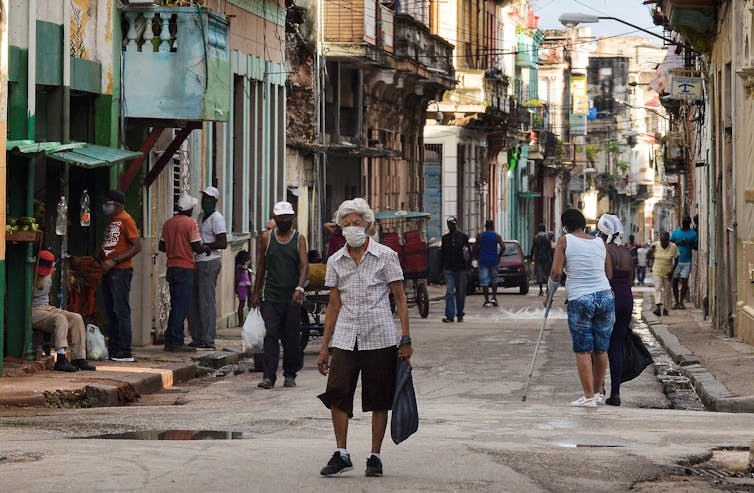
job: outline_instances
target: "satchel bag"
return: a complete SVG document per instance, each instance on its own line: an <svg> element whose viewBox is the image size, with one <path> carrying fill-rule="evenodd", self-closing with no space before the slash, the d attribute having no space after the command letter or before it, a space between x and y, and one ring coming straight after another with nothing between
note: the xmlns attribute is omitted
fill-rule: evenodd
<svg viewBox="0 0 754 493"><path fill-rule="evenodd" d="M622 383L632 380L641 374L646 367L654 362L649 352L638 335L629 329L623 343L623 371L621 381Z"/></svg>
<svg viewBox="0 0 754 493"><path fill-rule="evenodd" d="M399 359L397 363L396 374L396 383L392 407L391 428L391 437L395 444L399 444L418 430L419 420L416 400L412 377L412 369L407 359Z"/></svg>

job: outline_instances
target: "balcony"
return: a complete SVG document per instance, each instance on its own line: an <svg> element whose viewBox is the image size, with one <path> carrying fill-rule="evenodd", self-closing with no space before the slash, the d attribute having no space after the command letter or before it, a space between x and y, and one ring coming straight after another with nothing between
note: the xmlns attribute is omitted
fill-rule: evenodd
<svg viewBox="0 0 754 493"><path fill-rule="evenodd" d="M454 70L452 58L453 45L441 37L432 33L429 28L409 15L401 14L395 14L395 54L397 58L412 61L423 71L427 71L450 85L454 80Z"/></svg>
<svg viewBox="0 0 754 493"><path fill-rule="evenodd" d="M664 0L661 11L666 16L668 27L684 35L694 49L703 52L710 52L712 45L712 32L715 22L715 2L711 0Z"/></svg>
<svg viewBox="0 0 754 493"><path fill-rule="evenodd" d="M230 107L231 82L229 48L229 21L225 16L201 7L183 7L127 6L121 8L123 28L123 78L124 116L128 118L149 119L164 119L190 121L227 121Z"/></svg>
<svg viewBox="0 0 754 493"><path fill-rule="evenodd" d="M324 0L324 38L329 58L366 58L383 64L386 60L386 55L394 52L394 11L380 4L375 0Z"/></svg>

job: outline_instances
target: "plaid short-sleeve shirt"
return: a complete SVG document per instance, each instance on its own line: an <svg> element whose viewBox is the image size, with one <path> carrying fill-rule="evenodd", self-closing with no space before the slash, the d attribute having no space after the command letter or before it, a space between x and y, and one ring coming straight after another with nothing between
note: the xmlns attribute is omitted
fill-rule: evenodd
<svg viewBox="0 0 754 493"><path fill-rule="evenodd" d="M370 240L361 262L357 265L344 246L328 259L325 280L326 287L337 287L340 293L341 307L336 323L331 346L339 349L352 350L356 347L360 350L373 350L398 345L399 335L390 307L389 296L390 291L389 283L403 280L403 274L396 252L380 243Z"/></svg>

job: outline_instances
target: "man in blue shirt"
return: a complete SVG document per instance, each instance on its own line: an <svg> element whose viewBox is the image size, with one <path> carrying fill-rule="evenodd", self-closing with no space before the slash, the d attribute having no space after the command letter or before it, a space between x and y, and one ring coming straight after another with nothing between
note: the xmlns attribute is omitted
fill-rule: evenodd
<svg viewBox="0 0 754 493"><path fill-rule="evenodd" d="M478 262L479 282L483 289L485 300L483 307L497 307L498 303L496 298L498 285L498 266L500 258L505 250L505 246L500 235L494 231L494 221L489 219L485 221L485 231L478 234L475 245L475 256ZM492 300L489 299L489 287L492 286Z"/></svg>
<svg viewBox="0 0 754 493"><path fill-rule="evenodd" d="M692 255L692 250L698 249L698 236L696 232L690 228L691 222L690 217L684 217L681 228L677 228L671 233L670 241L676 244L680 253L677 266L673 274L673 281L672 288L675 301L674 309L686 309L683 301L686 297L688 292L688 279L691 271ZM679 280L680 282L680 293L679 290Z"/></svg>

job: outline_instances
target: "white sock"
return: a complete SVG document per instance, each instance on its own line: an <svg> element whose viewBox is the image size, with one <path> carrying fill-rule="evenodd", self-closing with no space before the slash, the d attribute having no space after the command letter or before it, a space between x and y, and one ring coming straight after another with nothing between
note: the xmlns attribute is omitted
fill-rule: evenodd
<svg viewBox="0 0 754 493"><path fill-rule="evenodd" d="M369 455L375 457L379 460L381 460L381 455L377 453L372 453Z"/></svg>
<svg viewBox="0 0 754 493"><path fill-rule="evenodd" d="M61 354L65 355L66 351L66 348L58 348L57 350L57 354Z"/></svg>
<svg viewBox="0 0 754 493"><path fill-rule="evenodd" d="M343 448L337 448L336 451L340 453L341 457L348 457L349 455L347 449Z"/></svg>

